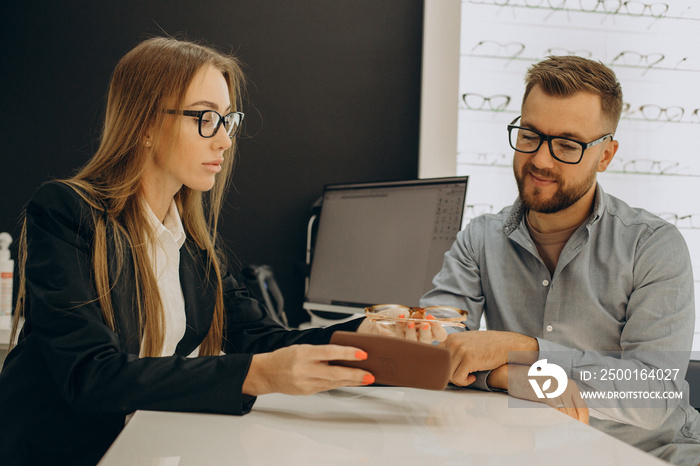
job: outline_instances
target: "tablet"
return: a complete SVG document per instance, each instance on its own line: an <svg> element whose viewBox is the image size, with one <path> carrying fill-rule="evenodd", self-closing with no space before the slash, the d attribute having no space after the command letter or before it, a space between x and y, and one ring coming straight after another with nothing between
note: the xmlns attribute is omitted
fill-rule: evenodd
<svg viewBox="0 0 700 466"><path fill-rule="evenodd" d="M391 337L364 334L353 332L337 331L332 335L330 343L345 346L351 346L364 350L368 355L368 359L361 361L331 361L329 364L360 368L373 374L375 378L375 384L419 388L424 389L441 390L446 387L451 374L450 365L450 354L448 350L438 346Z"/></svg>

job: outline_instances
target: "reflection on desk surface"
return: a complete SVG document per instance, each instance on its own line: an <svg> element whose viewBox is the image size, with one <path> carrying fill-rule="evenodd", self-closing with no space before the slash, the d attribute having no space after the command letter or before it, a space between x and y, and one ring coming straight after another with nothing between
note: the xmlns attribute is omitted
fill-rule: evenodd
<svg viewBox="0 0 700 466"><path fill-rule="evenodd" d="M142 465L291 465L466 465L517 464L550 465L612 465L625 464L658 465L666 463L541 404L526 402L527 408L509 408L508 395L465 390L432 391L390 387L362 387L341 389L306 397L295 397L277 394L260 396L250 415L242 416L149 412L137 412L100 464L105 465L137 464Z"/></svg>

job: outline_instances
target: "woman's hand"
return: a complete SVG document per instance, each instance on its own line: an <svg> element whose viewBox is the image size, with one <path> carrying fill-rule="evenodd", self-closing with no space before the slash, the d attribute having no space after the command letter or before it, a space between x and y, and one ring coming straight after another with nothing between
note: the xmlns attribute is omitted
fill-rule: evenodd
<svg viewBox="0 0 700 466"><path fill-rule="evenodd" d="M357 330L358 333L374 334L378 335L396 337L408 340L421 342L429 344L436 340L440 342L446 339L447 333L443 326L439 322L411 321L376 320L374 322L366 317ZM388 317L403 319L410 316L402 315L400 310L393 309L389 309L381 312ZM425 315L425 320L432 320L432 315Z"/></svg>
<svg viewBox="0 0 700 466"><path fill-rule="evenodd" d="M268 353L254 354L248 373L243 385L243 393L255 396L267 393L282 393L292 395L307 395L346 386L368 385L374 382L374 376L369 372L359 369L327 364L329 361L340 360L357 361L367 359L367 354L358 348L333 345L294 345Z"/></svg>

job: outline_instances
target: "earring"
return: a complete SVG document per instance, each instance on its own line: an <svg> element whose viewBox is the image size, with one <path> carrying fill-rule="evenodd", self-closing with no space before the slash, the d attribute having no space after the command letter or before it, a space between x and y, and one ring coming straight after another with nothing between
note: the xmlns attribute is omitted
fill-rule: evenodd
<svg viewBox="0 0 700 466"><path fill-rule="evenodd" d="M150 146L150 142L148 141L146 141L145 144L146 146Z"/></svg>

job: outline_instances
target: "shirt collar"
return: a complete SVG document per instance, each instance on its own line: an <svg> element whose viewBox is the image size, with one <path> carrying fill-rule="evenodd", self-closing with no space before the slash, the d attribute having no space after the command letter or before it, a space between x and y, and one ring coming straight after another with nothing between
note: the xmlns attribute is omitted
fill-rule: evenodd
<svg viewBox="0 0 700 466"><path fill-rule="evenodd" d="M148 203L144 200L144 205L145 203L149 223L156 237L160 237L166 231L170 234L180 249L186 240L186 235L175 200L173 198L165 217L163 223L160 222Z"/></svg>
<svg viewBox="0 0 700 466"><path fill-rule="evenodd" d="M509 214L504 223L503 231L508 236L515 231L523 220L523 217L527 211L527 210L518 197L513 204ZM600 184L596 182L596 190L593 211L589 219L585 222L587 226L591 226L599 220L605 209L606 203L604 193Z"/></svg>

